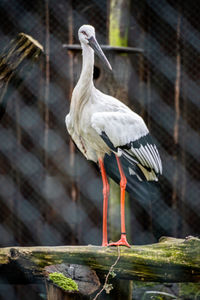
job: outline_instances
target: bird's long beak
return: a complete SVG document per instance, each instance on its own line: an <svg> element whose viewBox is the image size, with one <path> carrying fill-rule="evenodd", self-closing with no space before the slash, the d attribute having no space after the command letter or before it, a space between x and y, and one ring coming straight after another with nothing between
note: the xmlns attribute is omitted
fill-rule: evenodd
<svg viewBox="0 0 200 300"><path fill-rule="evenodd" d="M112 70L112 68L108 60L102 50L100 46L95 38L95 37L92 36L92 37L88 39L89 43L90 46L99 57L104 64L111 70Z"/></svg>

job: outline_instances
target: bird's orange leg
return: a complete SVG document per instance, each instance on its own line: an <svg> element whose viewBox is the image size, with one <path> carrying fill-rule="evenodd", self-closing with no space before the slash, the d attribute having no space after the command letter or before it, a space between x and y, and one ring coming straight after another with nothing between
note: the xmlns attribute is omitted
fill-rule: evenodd
<svg viewBox="0 0 200 300"><path fill-rule="evenodd" d="M129 243L128 243L126 238L125 221L125 192L127 181L118 156L116 154L116 158L120 174L121 180L120 180L121 198L121 237L119 241L113 243L109 243L109 246L113 246L111 245L117 246L121 246L121 245L125 246L130 247Z"/></svg>
<svg viewBox="0 0 200 300"><path fill-rule="evenodd" d="M99 159L99 164L101 172L103 184L103 198L104 196L103 205L103 233L102 246L108 246L107 231L107 210L108 206L109 188L109 184L107 179L106 172L104 166L103 160L101 159Z"/></svg>

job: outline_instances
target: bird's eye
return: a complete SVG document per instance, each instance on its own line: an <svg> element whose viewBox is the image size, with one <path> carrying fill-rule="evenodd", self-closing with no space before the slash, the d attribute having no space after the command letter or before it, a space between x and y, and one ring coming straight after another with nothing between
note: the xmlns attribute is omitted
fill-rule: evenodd
<svg viewBox="0 0 200 300"><path fill-rule="evenodd" d="M80 32L86 36L88 36L86 32L84 31L82 31Z"/></svg>

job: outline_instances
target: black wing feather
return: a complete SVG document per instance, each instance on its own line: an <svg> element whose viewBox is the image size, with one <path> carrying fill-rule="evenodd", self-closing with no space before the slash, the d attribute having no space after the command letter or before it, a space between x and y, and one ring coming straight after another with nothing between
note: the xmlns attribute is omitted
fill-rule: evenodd
<svg viewBox="0 0 200 300"><path fill-rule="evenodd" d="M102 132L101 136L104 141L109 147L110 149L116 153L120 150L121 150L121 158L125 159L129 165L129 173L132 172L132 176L135 172L138 175L141 180L146 180L145 176L141 170L137 165L138 164L142 165L148 172L153 172L156 174L162 173L162 169L160 157L157 149L153 140L153 139L150 134L143 136L137 140L131 142L127 144L116 147L113 144L105 132Z"/></svg>
<svg viewBox="0 0 200 300"><path fill-rule="evenodd" d="M117 152L117 148L116 147L115 148L113 144L105 132L103 131L100 136L101 136L101 137L107 145L112 151Z"/></svg>

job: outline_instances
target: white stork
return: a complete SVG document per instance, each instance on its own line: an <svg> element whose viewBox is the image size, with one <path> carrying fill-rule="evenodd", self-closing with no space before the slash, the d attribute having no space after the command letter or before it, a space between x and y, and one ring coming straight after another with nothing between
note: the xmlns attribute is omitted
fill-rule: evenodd
<svg viewBox="0 0 200 300"><path fill-rule="evenodd" d="M102 246L115 245L122 245L130 247L126 239L125 220L125 189L129 190L133 182L142 183L142 181L158 181L157 175L162 174L162 166L160 157L157 149L142 118L117 99L111 96L105 94L95 88L93 81L94 55L94 51L111 71L112 69L110 65L95 37L95 28L89 25L84 25L79 28L78 34L82 49L82 54L83 58L81 75L73 91L70 108L70 111L65 120L68 132L79 149L87 159L99 163L103 184L103 235ZM107 178L106 172L118 182L120 177L121 201L121 239L117 242L108 244L107 235L107 211L109 192L109 184ZM118 169L113 167L114 163L113 157L117 163ZM113 170L109 173L110 168Z"/></svg>

